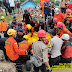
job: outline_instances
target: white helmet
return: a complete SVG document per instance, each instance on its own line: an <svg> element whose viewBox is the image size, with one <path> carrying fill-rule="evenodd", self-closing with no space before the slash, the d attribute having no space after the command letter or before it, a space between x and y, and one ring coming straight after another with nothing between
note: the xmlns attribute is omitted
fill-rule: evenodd
<svg viewBox="0 0 72 72"><path fill-rule="evenodd" d="M67 34L63 34L61 37L61 39L68 40L70 39L70 36Z"/></svg>
<svg viewBox="0 0 72 72"><path fill-rule="evenodd" d="M55 14L59 14L59 8L55 8Z"/></svg>

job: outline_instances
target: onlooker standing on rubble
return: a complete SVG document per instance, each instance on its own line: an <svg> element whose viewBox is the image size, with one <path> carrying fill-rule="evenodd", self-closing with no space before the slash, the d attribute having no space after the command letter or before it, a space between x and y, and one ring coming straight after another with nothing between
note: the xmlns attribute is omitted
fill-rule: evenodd
<svg viewBox="0 0 72 72"><path fill-rule="evenodd" d="M49 62L51 67L54 65L58 65L60 60L61 52L60 53L61 49L61 48L63 41L61 39L56 36L56 31L51 29L49 31L48 29L48 34L49 32L52 39L49 41L48 45L49 51L51 55L50 59L49 57Z"/></svg>
<svg viewBox="0 0 72 72"><path fill-rule="evenodd" d="M54 11L55 7L54 2L51 2L52 14L53 17L54 15Z"/></svg>
<svg viewBox="0 0 72 72"><path fill-rule="evenodd" d="M2 5L2 0L0 0L0 14L2 12L3 14Z"/></svg>
<svg viewBox="0 0 72 72"><path fill-rule="evenodd" d="M38 33L39 41L34 42L33 45L33 60L34 68L34 72L39 72L39 70L40 68L42 72L47 72L46 69L46 65L48 67L50 72L51 72L51 71L48 61L48 48L46 44L43 42L46 42L46 36L47 36L45 31L43 30L39 30ZM38 59L38 60L37 61L37 59Z"/></svg>
<svg viewBox="0 0 72 72"><path fill-rule="evenodd" d="M6 16L8 16L7 12L8 8L9 4L8 6L7 0L3 0L4 9L5 9Z"/></svg>
<svg viewBox="0 0 72 72"><path fill-rule="evenodd" d="M50 5L49 0L46 0L46 3L44 4L44 8L45 20L46 22L46 17L49 16L51 16L50 11L51 13L51 3Z"/></svg>
<svg viewBox="0 0 72 72"><path fill-rule="evenodd" d="M63 34L61 38L64 42L62 46L61 52L62 54L61 59L61 63L71 63L72 51L72 42L69 41L70 38L68 34Z"/></svg>
<svg viewBox="0 0 72 72"><path fill-rule="evenodd" d="M20 2L20 0L17 0L16 3L16 7L18 10L18 14L19 14Z"/></svg>
<svg viewBox="0 0 72 72"><path fill-rule="evenodd" d="M13 10L14 15L15 14L14 9L15 5L14 0L9 0L11 11Z"/></svg>

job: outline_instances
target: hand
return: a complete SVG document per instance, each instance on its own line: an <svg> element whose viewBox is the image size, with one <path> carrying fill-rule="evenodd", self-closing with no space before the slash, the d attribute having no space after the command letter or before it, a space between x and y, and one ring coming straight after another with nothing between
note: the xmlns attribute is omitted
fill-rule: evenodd
<svg viewBox="0 0 72 72"><path fill-rule="evenodd" d="M47 72L51 72L51 68L50 67L46 67L47 71Z"/></svg>

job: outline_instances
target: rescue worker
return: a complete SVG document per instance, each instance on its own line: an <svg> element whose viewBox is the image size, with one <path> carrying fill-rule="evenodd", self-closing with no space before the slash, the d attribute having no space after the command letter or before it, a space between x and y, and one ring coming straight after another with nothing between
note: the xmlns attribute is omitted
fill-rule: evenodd
<svg viewBox="0 0 72 72"><path fill-rule="evenodd" d="M55 13L54 18L57 18L58 20L58 22L64 22L64 17L63 13L60 12L58 8L55 8Z"/></svg>
<svg viewBox="0 0 72 72"><path fill-rule="evenodd" d="M38 33L39 41L34 42L32 46L33 48L33 61L34 59L33 63L34 67L34 72L39 72L39 68L41 71L42 72L47 72L46 67L46 65L48 70L49 68L49 72L51 72L51 69L49 65L48 58L48 48L46 44L45 45L46 40L46 36L47 36L45 31L43 30L39 30ZM40 62L35 63L35 59L39 59L38 60ZM41 63L42 63L42 64L41 65ZM39 66L39 64L40 64L40 65ZM37 60L36 60L36 61L37 61Z"/></svg>
<svg viewBox="0 0 72 72"><path fill-rule="evenodd" d="M9 37L7 34L8 29L15 29L17 26L17 22L16 21L12 21L12 24L8 26L7 30L4 34L4 37Z"/></svg>
<svg viewBox="0 0 72 72"><path fill-rule="evenodd" d="M13 16L13 21L17 21L17 17L15 16Z"/></svg>
<svg viewBox="0 0 72 72"><path fill-rule="evenodd" d="M49 0L46 0L44 5L44 9L45 19L46 22L46 17L49 16L51 16L50 11L51 13L51 3L50 5Z"/></svg>
<svg viewBox="0 0 72 72"><path fill-rule="evenodd" d="M60 37L64 34L69 34L70 38L72 35L72 34L68 29L63 27L63 23L62 22L58 22L57 25L57 27L59 35L58 36Z"/></svg>
<svg viewBox="0 0 72 72"><path fill-rule="evenodd" d="M19 49L16 41L14 38L15 38L17 33L16 34L16 30L12 29L9 29L7 32L7 33L9 36L9 37L5 42L6 53L9 59L14 63L16 63L16 67L18 71L19 72L23 72L22 69L19 58L19 55L25 55L27 51L25 50L23 50Z"/></svg>
<svg viewBox="0 0 72 72"><path fill-rule="evenodd" d="M66 12L64 24L65 23L66 26L67 24L69 29L72 33L72 27L71 29L72 25L72 19L71 10L69 8Z"/></svg>
<svg viewBox="0 0 72 72"><path fill-rule="evenodd" d="M72 42L69 41L70 38L68 34L63 34L61 37L61 38L64 42L62 46L61 52L62 54L61 59L61 63L71 63L72 51Z"/></svg>
<svg viewBox="0 0 72 72"><path fill-rule="evenodd" d="M54 26L53 30L56 30L57 28L58 19L57 18L53 18L53 22ZM65 24L63 24L63 28L66 28Z"/></svg>
<svg viewBox="0 0 72 72"><path fill-rule="evenodd" d="M24 29L22 23L18 23L18 28L15 28L15 31L16 29L18 33L19 29L23 30L21 31L24 32Z"/></svg>
<svg viewBox="0 0 72 72"><path fill-rule="evenodd" d="M43 21L44 20L39 20L39 24L38 24L40 29L41 26L41 29L45 30L44 29L44 25L45 25Z"/></svg>
<svg viewBox="0 0 72 72"><path fill-rule="evenodd" d="M25 9L24 11L25 13L23 15L23 19L27 25L28 24L30 23L30 16L32 20L31 14L27 11L29 10Z"/></svg>
<svg viewBox="0 0 72 72"><path fill-rule="evenodd" d="M51 67L55 65L58 65L61 57L59 56L61 56L61 52L60 52L62 44L63 44L63 41L59 38L56 36L56 31L52 29L48 30L48 32L50 35L52 39L51 38L48 44L49 54L50 52L51 56L49 59L49 63Z"/></svg>
<svg viewBox="0 0 72 72"><path fill-rule="evenodd" d="M28 60L30 60L30 55L33 54L32 48L30 43L28 41L28 36L26 35L24 35L23 38L26 38L18 44L19 48L19 49L26 50L29 52L25 54L27 55L20 55L20 59L24 62Z"/></svg>
<svg viewBox="0 0 72 72"><path fill-rule="evenodd" d="M1 23L0 21L1 25L1 30L4 34L5 33L8 27L6 21L5 22L5 17L3 16L1 16Z"/></svg>
<svg viewBox="0 0 72 72"><path fill-rule="evenodd" d="M21 29L18 30L15 40L18 42L16 43L18 43L24 40L23 36L24 36L23 30Z"/></svg>
<svg viewBox="0 0 72 72"><path fill-rule="evenodd" d="M38 27L37 23L38 24L35 18L32 18L32 22L31 20L30 24L34 29L34 31L38 32L39 31Z"/></svg>
<svg viewBox="0 0 72 72"><path fill-rule="evenodd" d="M25 28L25 35L27 35L30 31L32 34L33 36L33 31L34 31L32 26L29 24L27 24Z"/></svg>

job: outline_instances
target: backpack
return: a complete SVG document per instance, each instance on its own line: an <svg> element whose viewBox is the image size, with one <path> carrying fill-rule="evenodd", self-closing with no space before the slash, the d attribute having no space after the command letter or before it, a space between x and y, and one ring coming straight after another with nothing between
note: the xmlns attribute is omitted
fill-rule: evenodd
<svg viewBox="0 0 72 72"><path fill-rule="evenodd" d="M66 42L68 43L64 43L62 46L61 51L62 56L63 55L66 49L72 48L72 43L70 42ZM64 49L63 50L63 48L64 48Z"/></svg>

